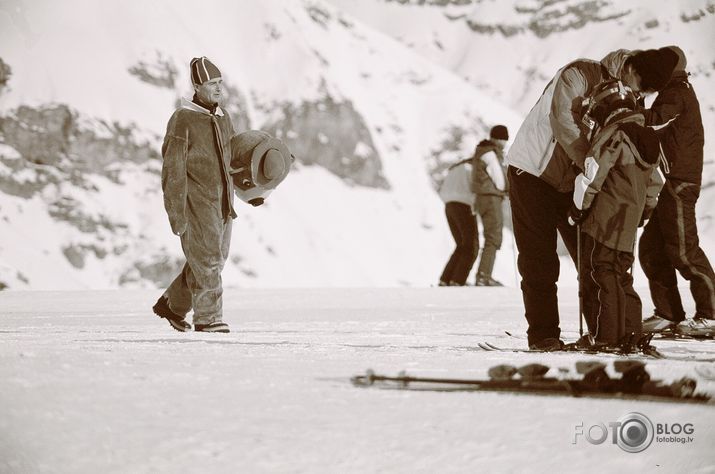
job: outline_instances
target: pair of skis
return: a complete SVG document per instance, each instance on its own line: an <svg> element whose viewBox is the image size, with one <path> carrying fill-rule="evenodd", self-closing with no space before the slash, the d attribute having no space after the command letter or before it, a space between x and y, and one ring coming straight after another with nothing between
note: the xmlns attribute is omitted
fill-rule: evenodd
<svg viewBox="0 0 715 474"><path fill-rule="evenodd" d="M488 342L481 342L477 344L481 350L494 352L535 353L566 353L570 352L594 355L612 355L639 358L672 360L702 362L715 362L715 358L711 357L700 358L695 355L685 355L681 356L663 353L653 346L648 346L629 351L617 347L611 348L600 348L578 347L574 344L568 344L563 349L554 351L547 351L531 349L510 347L508 348L501 347Z"/></svg>
<svg viewBox="0 0 715 474"><path fill-rule="evenodd" d="M643 335L634 337L633 341L616 346L582 346L577 343L573 343L565 344L564 348L553 352L577 352L589 354L608 354L622 356L629 356L642 357L652 359L662 359L707 362L714 362L715 358L700 358L695 355L678 356L661 352L654 346L650 344L651 340L659 334L648 333ZM481 342L477 344L480 349L486 351L519 352L531 352L535 353L548 352L539 350L507 347L507 348L498 346L489 342ZM518 339L522 338L505 330L505 334L512 338Z"/></svg>
<svg viewBox="0 0 715 474"><path fill-rule="evenodd" d="M497 365L488 370L489 379L461 379L414 377L401 372L396 376L377 375L370 369L365 374L352 377L351 382L358 387L396 390L439 391L451 392L458 391L483 391L603 398L633 399L687 403L710 403L710 395L695 392L697 382L691 378L685 377L670 383L651 379L642 361L632 360L616 360L613 365L614 370L621 377L611 377L606 369L607 365L599 361L582 361L576 363L576 372L582 376L578 378L547 377L550 367L540 364L528 364L517 368L511 365Z"/></svg>

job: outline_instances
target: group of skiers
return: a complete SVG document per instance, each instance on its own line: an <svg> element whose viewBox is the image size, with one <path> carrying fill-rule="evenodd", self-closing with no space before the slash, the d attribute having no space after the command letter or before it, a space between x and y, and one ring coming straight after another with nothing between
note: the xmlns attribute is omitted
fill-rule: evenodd
<svg viewBox="0 0 715 474"><path fill-rule="evenodd" d="M583 298L581 308L589 331L578 343L589 348L614 347L631 342L644 333L669 331L691 335L710 335L714 332L715 274L699 243L694 209L701 187L704 135L698 100L688 78L686 56L678 46L669 47L639 51L617 50L598 61L580 59L567 64L556 73L522 124L505 159L514 232L530 349L551 351L564 348L560 333L556 282L560 273L556 234L560 234L579 272L579 296ZM455 170L470 163L473 168L483 165L479 144L473 158L453 165L440 191L457 247L442 275L440 285L463 285L475 254L466 222L469 200L462 195L458 212L454 193L443 188L467 190ZM632 270L637 228L643 226L638 257L649 283L655 313L642 322L642 302L633 288ZM689 283L696 307L694 318L686 319L677 285L676 269ZM645 95L659 93L649 109L644 106ZM503 180L488 174L496 188L504 193ZM480 199L472 180L471 191Z"/></svg>
<svg viewBox="0 0 715 474"><path fill-rule="evenodd" d="M698 334L712 332L715 303L715 274L698 241L695 208L701 185L704 135L698 101L687 76L685 55L679 47L672 46L642 51L615 50L600 61L578 59L559 69L523 122L506 157L503 153L510 134L504 125L492 126L488 139L480 141L472 156L451 166L439 190L456 247L440 277L440 286L464 286L479 253L476 214L482 221L484 240L475 280L475 286L501 286L492 276L496 253L502 244L503 200L509 197L530 349L561 350L556 284L559 274L558 231L578 269L582 309L589 331L582 344L613 347L644 332L675 331ZM236 134L229 116L221 107L222 79L219 69L205 56L189 63L194 97L182 102L169 121L163 145L162 190L171 228L180 238L187 264L154 305L154 312L178 331L192 330L186 316L192 309L195 332L230 332L222 314L222 270L228 256L234 212L233 193L250 205L258 206L288 174L293 157L284 143L259 130ZM637 228L645 225L639 244L639 259L649 283L655 314L642 322L642 304L633 287L632 269ZM676 270L690 283L696 306L694 318L687 321L677 287ZM644 108L644 95L659 93L650 108Z"/></svg>

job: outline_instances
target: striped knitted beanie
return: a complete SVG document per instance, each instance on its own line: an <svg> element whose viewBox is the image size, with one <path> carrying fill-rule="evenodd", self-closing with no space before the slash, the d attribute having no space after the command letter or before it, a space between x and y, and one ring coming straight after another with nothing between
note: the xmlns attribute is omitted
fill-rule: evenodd
<svg viewBox="0 0 715 474"><path fill-rule="evenodd" d="M196 85L200 85L209 80L221 77L221 73L219 70L207 57L204 56L199 58L193 58L190 63L191 79L192 83Z"/></svg>

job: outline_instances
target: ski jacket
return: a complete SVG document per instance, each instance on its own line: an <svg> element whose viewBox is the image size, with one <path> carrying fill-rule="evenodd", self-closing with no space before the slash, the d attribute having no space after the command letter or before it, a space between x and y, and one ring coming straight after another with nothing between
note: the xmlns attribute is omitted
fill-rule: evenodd
<svg viewBox="0 0 715 474"><path fill-rule="evenodd" d="M676 71L664 89L659 92L650 109L645 111L646 124L653 126L657 129L664 153L667 166L663 168L667 178L702 185L704 133L699 102L692 86L688 80L688 74L684 71Z"/></svg>
<svg viewBox="0 0 715 474"><path fill-rule="evenodd" d="M626 50L617 50L607 55L599 62L587 59L580 59L568 64L557 72L525 119L516 135L507 157L507 164L541 178L560 192L572 191L575 173L573 164L582 169L585 157L589 149L589 144L586 138L586 127L581 123L582 115L582 102L594 87L607 78L620 78L625 61L632 52Z"/></svg>
<svg viewBox="0 0 715 474"><path fill-rule="evenodd" d="M230 141L234 131L230 116L219 107L213 113L197 104L183 99L182 104L173 114L168 123L162 149L163 164L162 169L162 185L165 207L173 232L178 235L182 234L187 226L187 203L194 199L202 208L209 205L216 217L225 220L229 217L235 218L236 214L233 207L233 184L229 174L231 156Z"/></svg>
<svg viewBox="0 0 715 474"><path fill-rule="evenodd" d="M471 207L474 202L474 195L471 189L471 183L472 167L471 160L467 159L459 162L453 165L449 168L446 176L439 189L439 195L441 199L445 204L449 202L457 202L465 204Z"/></svg>
<svg viewBox="0 0 715 474"><path fill-rule="evenodd" d="M645 127L643 115L639 113L632 113L596 132L586 159L584 172L575 179L574 200L576 207L589 213L581 224L581 230L609 248L626 252L633 252L637 229L642 220L649 217L657 202L657 197L664 182L659 170L660 149L656 133L651 128Z"/></svg>
<svg viewBox="0 0 715 474"><path fill-rule="evenodd" d="M503 165L504 158L502 150L489 140L482 140L476 147L472 160L472 190L477 196L484 195L492 195L501 196L505 195L506 189L506 180Z"/></svg>

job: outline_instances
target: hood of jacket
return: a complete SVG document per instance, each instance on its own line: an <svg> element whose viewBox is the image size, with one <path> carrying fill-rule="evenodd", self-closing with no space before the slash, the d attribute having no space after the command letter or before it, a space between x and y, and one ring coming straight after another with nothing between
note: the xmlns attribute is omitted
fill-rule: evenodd
<svg viewBox="0 0 715 474"><path fill-rule="evenodd" d="M607 54L600 62L612 77L620 80L625 61L636 51L633 51L624 49L620 49Z"/></svg>
<svg viewBox="0 0 715 474"><path fill-rule="evenodd" d="M181 98L180 108L189 110L207 115L212 115L211 111L199 105L192 101L185 98ZM216 110L214 115L219 116L223 116L224 112L220 106L216 106Z"/></svg>

